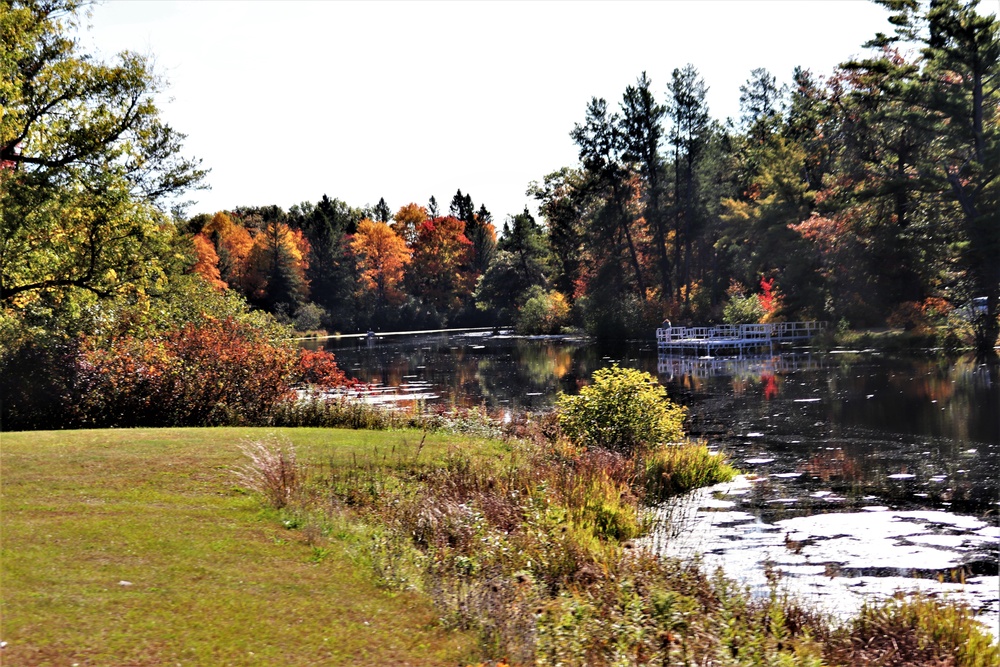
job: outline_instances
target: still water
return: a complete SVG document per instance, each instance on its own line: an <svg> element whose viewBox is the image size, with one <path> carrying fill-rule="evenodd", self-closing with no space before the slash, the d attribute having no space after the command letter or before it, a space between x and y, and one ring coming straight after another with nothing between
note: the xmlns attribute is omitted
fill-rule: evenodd
<svg viewBox="0 0 1000 667"><path fill-rule="evenodd" d="M347 374L386 389L385 401L416 397L430 404L540 411L551 407L558 392L576 393L596 369L616 363L655 374L674 400L689 408L688 431L722 450L745 474L734 483L700 491L659 509L664 528L653 531L647 545L667 554L702 557L708 566L720 566L761 594L767 590L766 573L781 572L782 585L842 613L856 609L863 599L914 589L966 599L1000 636L1000 517L1000 380L996 370L967 359L896 358L869 351L812 352L804 348L766 357L717 359L659 355L653 341L604 348L581 341L467 334L378 339L372 346L354 340L329 346Z"/></svg>

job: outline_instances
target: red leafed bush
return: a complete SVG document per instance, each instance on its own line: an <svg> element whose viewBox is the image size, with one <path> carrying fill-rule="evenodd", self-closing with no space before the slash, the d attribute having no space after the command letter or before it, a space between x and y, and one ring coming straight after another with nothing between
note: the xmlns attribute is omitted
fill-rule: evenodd
<svg viewBox="0 0 1000 667"><path fill-rule="evenodd" d="M300 351L299 364L299 382L318 387L333 387L351 385L355 382L348 379L341 369L336 365L335 356L331 353L324 350L313 351L304 349Z"/></svg>
<svg viewBox="0 0 1000 667"><path fill-rule="evenodd" d="M229 318L195 325L189 324L160 336L146 339L126 337L109 346L91 338L83 338L76 360L73 409L80 424L90 426L149 426L265 424L269 422L274 409L279 403L294 398L293 385L304 381L325 386L344 384L345 379L328 352L306 352L287 345L270 341L251 326Z"/></svg>

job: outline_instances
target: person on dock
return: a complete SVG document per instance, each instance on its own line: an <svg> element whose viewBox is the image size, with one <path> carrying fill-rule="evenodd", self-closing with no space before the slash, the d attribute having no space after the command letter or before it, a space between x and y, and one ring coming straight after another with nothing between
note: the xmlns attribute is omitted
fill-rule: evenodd
<svg viewBox="0 0 1000 667"><path fill-rule="evenodd" d="M672 326L671 322L667 317L662 321L661 327L665 332L664 336L666 341L669 341L671 338L671 334L670 330Z"/></svg>

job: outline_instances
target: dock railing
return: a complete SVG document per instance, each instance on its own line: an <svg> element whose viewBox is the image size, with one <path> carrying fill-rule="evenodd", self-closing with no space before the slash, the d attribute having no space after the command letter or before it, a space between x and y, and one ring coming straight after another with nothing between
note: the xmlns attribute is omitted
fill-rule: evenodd
<svg viewBox="0 0 1000 667"><path fill-rule="evenodd" d="M808 340L825 329L826 322L804 321L761 324L754 324L659 328L656 332L657 345L660 350L699 351L703 348L708 356L721 348L738 350L741 354L747 348L773 347L775 343Z"/></svg>

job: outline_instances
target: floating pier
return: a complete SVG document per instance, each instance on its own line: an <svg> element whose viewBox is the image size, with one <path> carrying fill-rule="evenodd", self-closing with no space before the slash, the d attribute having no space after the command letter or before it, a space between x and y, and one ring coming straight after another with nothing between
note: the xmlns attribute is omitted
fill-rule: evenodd
<svg viewBox="0 0 1000 667"><path fill-rule="evenodd" d="M659 351L684 353L689 352L699 353L703 350L708 357L723 350L741 355L745 352L767 348L773 351L775 344L807 340L826 329L826 322L806 321L808 322L786 322L763 324L721 325L710 327L678 327L660 328L655 332Z"/></svg>

